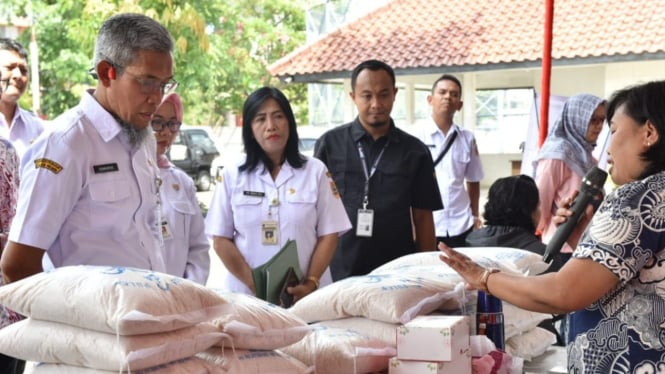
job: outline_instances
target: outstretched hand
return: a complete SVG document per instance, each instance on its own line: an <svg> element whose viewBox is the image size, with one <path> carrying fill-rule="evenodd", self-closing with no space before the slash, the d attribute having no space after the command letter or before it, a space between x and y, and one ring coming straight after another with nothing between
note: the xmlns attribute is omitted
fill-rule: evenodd
<svg viewBox="0 0 665 374"><path fill-rule="evenodd" d="M470 290L482 289L481 281L482 276L486 269L476 263L467 256L449 247L441 241L438 245L439 250L444 253L439 255L440 260L444 262L459 274L465 280L466 284L465 289Z"/></svg>

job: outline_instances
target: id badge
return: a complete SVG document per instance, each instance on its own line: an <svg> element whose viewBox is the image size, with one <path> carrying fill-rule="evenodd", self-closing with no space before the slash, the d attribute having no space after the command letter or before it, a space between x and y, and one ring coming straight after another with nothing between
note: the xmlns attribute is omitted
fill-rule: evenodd
<svg viewBox="0 0 665 374"><path fill-rule="evenodd" d="M274 245L278 244L278 225L277 221L269 220L262 222L262 245Z"/></svg>
<svg viewBox="0 0 665 374"><path fill-rule="evenodd" d="M168 240L172 239L173 236L167 221L162 221L161 228L161 229L163 240Z"/></svg>
<svg viewBox="0 0 665 374"><path fill-rule="evenodd" d="M356 235L363 237L371 237L373 228L373 217L374 213L372 209L358 209L358 214Z"/></svg>

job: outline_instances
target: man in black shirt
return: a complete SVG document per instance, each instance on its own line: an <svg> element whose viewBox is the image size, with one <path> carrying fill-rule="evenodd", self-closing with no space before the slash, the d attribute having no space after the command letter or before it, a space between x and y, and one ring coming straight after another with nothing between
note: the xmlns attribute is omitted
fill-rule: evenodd
<svg viewBox="0 0 665 374"><path fill-rule="evenodd" d="M317 141L314 154L326 164L336 184L354 228L341 237L330 267L334 281L351 276L365 274L385 263L401 256L419 251L436 250L434 226L432 212L443 208L434 173L433 161L428 148L419 140L396 127L390 115L397 91L394 70L382 61L369 60L357 65L352 74L350 95L357 107L358 117L352 122L328 131Z"/></svg>

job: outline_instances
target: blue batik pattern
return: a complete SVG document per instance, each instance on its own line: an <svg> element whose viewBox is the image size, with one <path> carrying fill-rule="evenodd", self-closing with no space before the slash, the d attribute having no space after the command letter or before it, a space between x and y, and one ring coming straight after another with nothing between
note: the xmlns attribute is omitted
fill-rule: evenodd
<svg viewBox="0 0 665 374"><path fill-rule="evenodd" d="M605 266L619 278L619 282L615 288L585 309L572 313L568 317L568 373L591 374L636 374L663 373L665 368L665 250L665 171L641 180L624 185L609 194L596 213L574 252L573 257L590 259Z"/></svg>

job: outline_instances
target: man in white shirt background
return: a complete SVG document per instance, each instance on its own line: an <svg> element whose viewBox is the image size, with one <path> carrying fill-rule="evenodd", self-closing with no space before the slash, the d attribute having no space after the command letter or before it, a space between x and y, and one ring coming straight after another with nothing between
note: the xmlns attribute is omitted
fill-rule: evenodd
<svg viewBox="0 0 665 374"><path fill-rule="evenodd" d="M426 98L432 109L431 121L415 131L415 135L428 146L435 164L435 172L440 191L444 210L433 211L437 242L442 242L451 247L466 246L465 239L472 230L480 227L479 210L480 183L484 175L474 135L471 131L454 123L454 114L463 107L461 82L455 77L445 73L434 82L431 94Z"/></svg>
<svg viewBox="0 0 665 374"><path fill-rule="evenodd" d="M3 87L3 91L0 97L0 135L10 140L16 149L19 157L23 156L27 147L41 134L44 129L43 121L33 112L20 108L18 101L28 88L29 70L26 50L22 45L13 39L5 38L0 38L0 68L3 79L0 83Z"/></svg>

